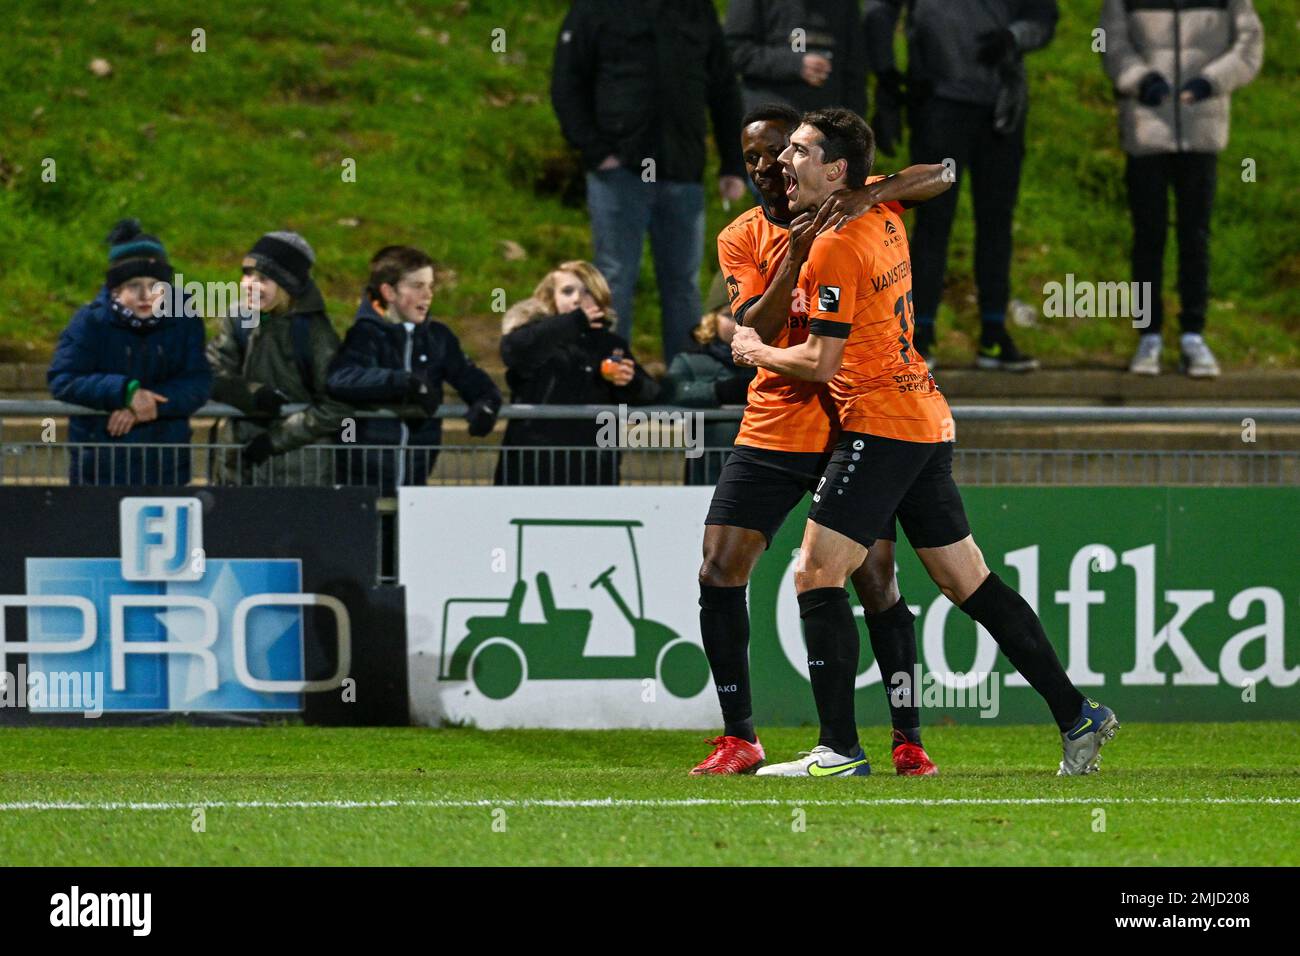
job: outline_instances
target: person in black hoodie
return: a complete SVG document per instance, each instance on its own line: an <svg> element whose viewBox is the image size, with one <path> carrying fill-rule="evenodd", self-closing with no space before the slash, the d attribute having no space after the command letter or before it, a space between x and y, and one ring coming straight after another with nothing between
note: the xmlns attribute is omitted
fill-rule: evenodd
<svg viewBox="0 0 1300 956"><path fill-rule="evenodd" d="M356 441L359 446L393 446L393 450L365 447L340 451L336 458L336 477L340 484L379 486L385 496L393 496L398 485L425 485L436 463L442 428L437 411L442 402L444 381L454 387L468 407L469 435L481 438L492 431L503 397L488 375L463 353L456 335L445 325L427 318L434 287L433 261L419 249L395 245L382 248L371 259L369 280L354 322L328 372L327 388L331 396L361 409L393 408L399 418L362 418L357 421Z"/></svg>
<svg viewBox="0 0 1300 956"><path fill-rule="evenodd" d="M566 261L540 281L531 298L514 304L504 317L501 350L513 404L648 404L657 397L660 387L634 360L626 340L610 330L615 320L609 287L599 270L586 261ZM598 448L596 416L576 420L512 419L507 427L494 482L499 485L613 485L619 482L618 450Z"/></svg>

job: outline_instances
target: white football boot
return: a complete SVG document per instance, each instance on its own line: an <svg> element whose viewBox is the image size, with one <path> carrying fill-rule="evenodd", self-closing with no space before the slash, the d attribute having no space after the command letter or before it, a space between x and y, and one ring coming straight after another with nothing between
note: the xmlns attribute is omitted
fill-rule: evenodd
<svg viewBox="0 0 1300 956"><path fill-rule="evenodd" d="M801 759L784 763L768 764L757 770L756 776L804 777L856 777L867 776L871 773L868 758L860 747L856 756L844 756L825 746L819 745L807 752L801 752Z"/></svg>

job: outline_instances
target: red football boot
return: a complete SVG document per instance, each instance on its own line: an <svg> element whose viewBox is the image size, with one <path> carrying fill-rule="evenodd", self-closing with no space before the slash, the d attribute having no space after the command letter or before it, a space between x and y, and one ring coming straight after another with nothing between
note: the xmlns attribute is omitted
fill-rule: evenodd
<svg viewBox="0 0 1300 956"><path fill-rule="evenodd" d="M893 761L898 775L903 776L926 776L938 774L938 769L921 745L904 741L896 742L892 752Z"/></svg>
<svg viewBox="0 0 1300 956"><path fill-rule="evenodd" d="M715 747L712 753L689 772L690 775L727 774L745 774L753 772L765 762L765 754L760 742L750 743L742 738L731 736L721 736L705 741Z"/></svg>

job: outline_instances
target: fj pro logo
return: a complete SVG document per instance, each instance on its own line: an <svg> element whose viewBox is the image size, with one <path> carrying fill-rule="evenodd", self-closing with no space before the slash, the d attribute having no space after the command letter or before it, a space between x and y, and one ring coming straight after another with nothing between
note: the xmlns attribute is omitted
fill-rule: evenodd
<svg viewBox="0 0 1300 956"><path fill-rule="evenodd" d="M203 577L202 544L202 507L198 498L149 498L127 497L120 500L121 571L123 580L141 582L198 582Z"/></svg>

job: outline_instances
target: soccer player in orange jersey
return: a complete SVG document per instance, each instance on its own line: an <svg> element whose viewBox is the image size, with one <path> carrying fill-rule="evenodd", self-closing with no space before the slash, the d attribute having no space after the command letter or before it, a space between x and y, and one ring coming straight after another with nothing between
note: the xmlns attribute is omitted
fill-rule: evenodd
<svg viewBox="0 0 1300 956"><path fill-rule="evenodd" d="M765 757L753 726L748 663L748 613L745 590L755 564L791 510L809 493L823 469L837 429L826 386L759 370L748 394L748 402L736 445L724 467L707 516L700 581L701 629L724 719L724 733L711 742L715 747L691 774L745 773L756 769ZM840 191L817 213L791 223L780 157L800 119L795 111L777 104L752 111L742 123L742 151L750 175L763 200L724 229L718 237L719 258L737 323L757 326L765 339L790 346L807 338L807 310L791 315L793 285L818 229L841 225L882 201L922 202L948 188L941 166L916 167L857 189ZM888 698L893 673L912 674L916 658L913 618L893 578L892 519L871 559L852 575ZM894 693L890 709L895 769L906 776L933 773L935 768L921 745L918 712L909 694Z"/></svg>
<svg viewBox="0 0 1300 956"><path fill-rule="evenodd" d="M949 600L988 630L1013 665L1045 699L1061 731L1063 756L1058 773L1070 776L1097 770L1101 746L1119 728L1113 711L1082 696L1069 679L1030 604L988 569L973 539L951 468L954 435L950 410L925 363L913 347L910 264L906 233L898 215L879 205L840 230L816 237L798 283L808 303L808 337L786 349L765 345L754 330L738 329L732 345L737 361L803 381L827 383L841 425L836 447L817 485L794 578L809 652L810 678L821 725L820 743L801 760L766 766L757 772L776 776L863 776L870 768L858 742L853 697L859 640L844 583L878 544L880 528L895 515L930 576ZM818 209L830 194L867 177L875 154L871 130L854 112L830 108L806 114L783 155L791 209L796 215Z"/></svg>

